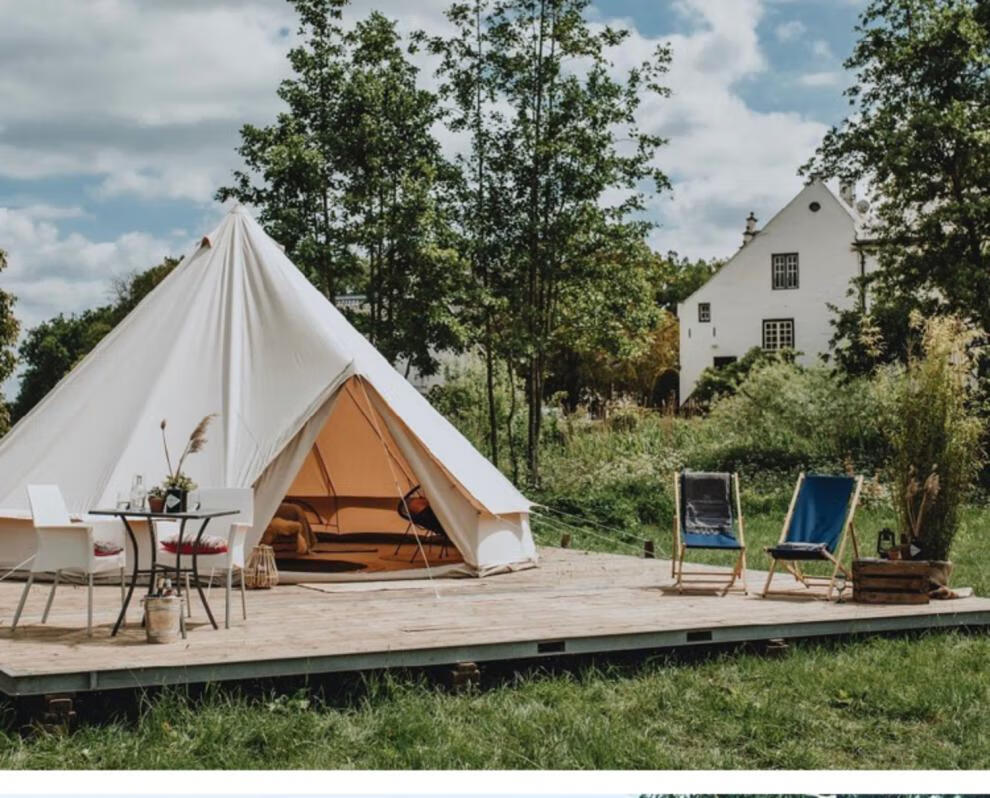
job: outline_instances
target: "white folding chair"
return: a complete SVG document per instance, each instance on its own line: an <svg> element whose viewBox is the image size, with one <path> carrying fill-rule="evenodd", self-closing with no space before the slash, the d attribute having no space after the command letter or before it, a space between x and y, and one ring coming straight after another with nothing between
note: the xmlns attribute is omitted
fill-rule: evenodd
<svg viewBox="0 0 990 798"><path fill-rule="evenodd" d="M228 524L225 537L227 550L217 553L211 548L201 547L197 552L197 567L201 574L204 568L210 567L210 585L215 571L226 572L225 627L230 628L230 608L234 569L240 569L240 588L243 620L247 620L246 599L243 572L245 565L245 551L246 535L253 525L253 511L254 497L252 488L204 488L199 490L200 506L205 509L236 509L238 514L214 519L211 524ZM156 536L160 542L157 554L159 563L174 569L177 555L163 545L177 538L179 525L176 521L156 521ZM188 525L183 534L182 556L187 563L191 558L197 530L190 529ZM191 603L189 574L185 571L187 613L191 616Z"/></svg>
<svg viewBox="0 0 990 798"><path fill-rule="evenodd" d="M16 629L28 595L36 575L54 573L52 586L41 620L42 624L46 623L62 573L78 573L88 578L87 613L87 635L92 636L94 574L116 570L120 573L121 601L124 597L124 570L126 563L126 550L121 530L116 524L100 523L101 540L97 541L94 535L95 523L73 523L58 485L29 485L27 489L36 536L37 548L28 577L12 622L12 629Z"/></svg>

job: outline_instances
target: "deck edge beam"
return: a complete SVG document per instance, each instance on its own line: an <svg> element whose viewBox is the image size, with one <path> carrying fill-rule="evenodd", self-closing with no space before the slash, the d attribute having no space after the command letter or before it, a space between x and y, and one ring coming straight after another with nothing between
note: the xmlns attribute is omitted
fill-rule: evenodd
<svg viewBox="0 0 990 798"><path fill-rule="evenodd" d="M94 670L60 673L11 675L0 668L0 691L12 697L61 692L83 692L263 678L310 676L405 667L412 668L453 665L459 662L485 662L540 659L562 655L555 645L552 651L541 650L544 640L521 641L405 650L184 665ZM990 611L970 611L773 624L760 624L707 628L664 630L620 634L558 638L564 645L564 656L616 653L643 650L670 650L761 641L777 638L787 640L878 633L990 626ZM707 634L691 638L701 631Z"/></svg>

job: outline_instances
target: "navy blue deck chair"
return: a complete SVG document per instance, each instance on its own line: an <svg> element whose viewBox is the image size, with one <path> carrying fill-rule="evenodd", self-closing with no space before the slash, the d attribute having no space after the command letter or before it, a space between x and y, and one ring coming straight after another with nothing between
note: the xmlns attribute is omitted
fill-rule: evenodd
<svg viewBox="0 0 990 798"><path fill-rule="evenodd" d="M778 543L764 549L771 559L768 577L762 595L768 595L776 567L780 563L806 588L827 586L826 598L831 599L840 574L843 582L840 591L851 582L851 574L843 564L847 538L852 537L854 556L858 558L858 548L853 521L860 496L863 477L839 476L800 473ZM804 572L800 563L822 561L832 563L831 575L827 577L813 576ZM793 594L795 591L773 591L779 594Z"/></svg>
<svg viewBox="0 0 990 798"><path fill-rule="evenodd" d="M743 519L739 494L738 474L695 472L684 470L674 476L675 516L674 545L672 572L678 592L683 592L685 586L718 590L724 596L741 577L743 591L746 592L746 553ZM718 550L734 553L735 561L732 570L684 570L684 557L688 549Z"/></svg>

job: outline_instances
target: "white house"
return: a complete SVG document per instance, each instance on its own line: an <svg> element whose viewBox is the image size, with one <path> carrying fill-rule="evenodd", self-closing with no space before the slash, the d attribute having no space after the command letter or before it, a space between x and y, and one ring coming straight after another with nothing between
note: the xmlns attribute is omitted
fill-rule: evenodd
<svg viewBox="0 0 990 798"><path fill-rule="evenodd" d="M750 213L740 250L704 285L677 307L680 324L680 402L688 401L702 371L709 366L721 367L738 359L755 346L767 350L792 349L799 353L798 362L812 364L827 351L832 332L828 304L847 308L864 298L849 295L852 279L873 269L875 261L867 249L866 202L856 203L852 188L844 185L836 196L821 180L808 184L761 229L756 229L756 217Z"/></svg>

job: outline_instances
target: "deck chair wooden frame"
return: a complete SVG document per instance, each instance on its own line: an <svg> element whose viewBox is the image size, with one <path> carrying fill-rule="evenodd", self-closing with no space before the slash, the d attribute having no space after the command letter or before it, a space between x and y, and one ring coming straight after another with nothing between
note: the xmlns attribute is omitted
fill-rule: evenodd
<svg viewBox="0 0 990 798"><path fill-rule="evenodd" d="M771 547L763 548L771 559L768 575L761 596L765 598L769 595L802 596L815 595L815 589L826 588L823 598L830 601L835 591L837 581L841 573L843 583L839 590L840 596L844 589L852 584L852 571L843 564L847 542L851 538L855 558L859 559L859 548L854 523L854 518L860 497L863 483L863 476L856 476L853 493L848 505L839 541L834 555L826 550L823 553L825 560L833 564L831 576L818 576L805 573L798 560L779 560L771 554ZM785 569L807 590L770 590L771 585L778 563L783 563ZM805 472L801 472L795 487L778 541L778 545L785 543L796 504L806 476Z"/></svg>
<svg viewBox="0 0 990 798"><path fill-rule="evenodd" d="M744 593L748 592L746 577L746 551L744 521L741 504L738 474L733 472L731 476L732 491L735 495L738 538L740 546L732 571L728 573L724 570L715 570L705 571L693 570L685 572L684 561L687 550L692 548L684 543L682 535L683 528L681 513L681 472L675 472L673 479L675 504L673 553L672 560L672 576L675 580L675 586L679 593L683 593L685 588L711 589L724 596L735 587L737 580L741 580L741 588Z"/></svg>

